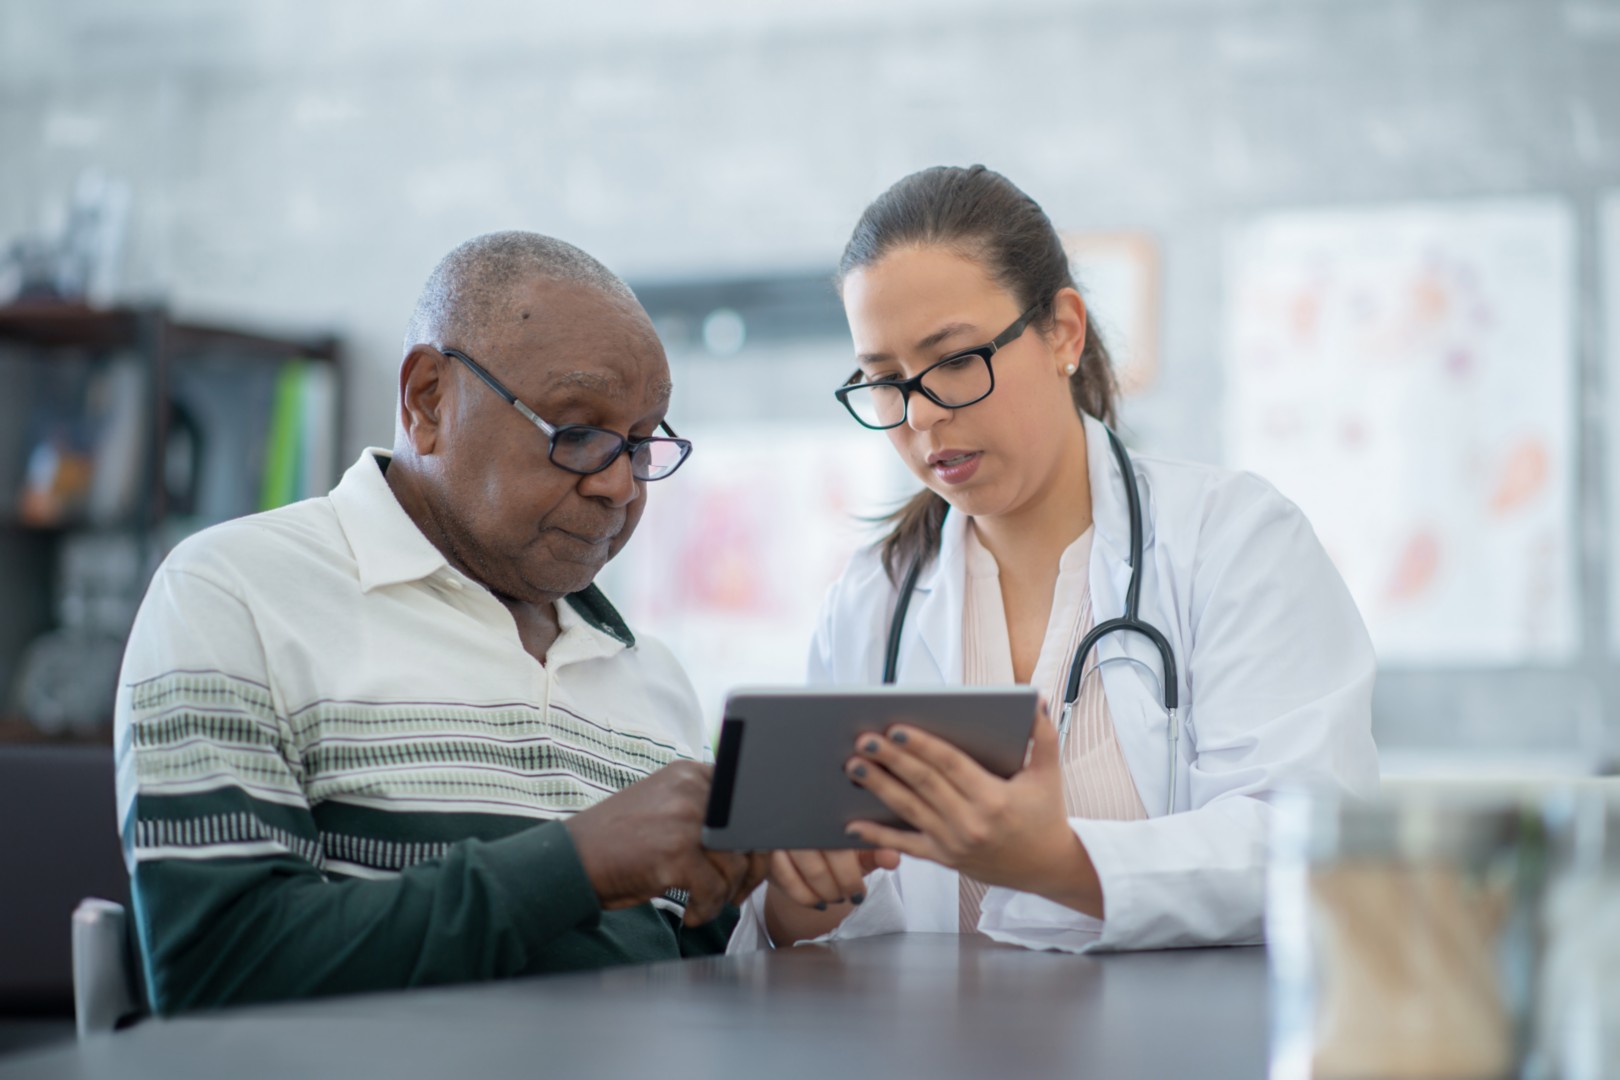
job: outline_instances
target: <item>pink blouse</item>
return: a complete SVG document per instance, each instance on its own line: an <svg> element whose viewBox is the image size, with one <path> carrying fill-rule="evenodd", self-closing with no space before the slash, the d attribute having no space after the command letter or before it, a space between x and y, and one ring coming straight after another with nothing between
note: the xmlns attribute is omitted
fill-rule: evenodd
<svg viewBox="0 0 1620 1080"><path fill-rule="evenodd" d="M1095 649L1087 659L1079 695L1062 752L1064 800L1069 817L1121 820L1143 820L1147 815L1119 745L1101 679L1095 676ZM996 559L982 544L971 522L966 532L967 585L964 606L964 683L977 686L1015 684L1007 624ZM1031 682L1046 698L1054 723L1058 722L1070 666L1081 639L1094 625L1088 576L1093 530L1089 528L1062 553L1049 621ZM988 886L961 875L959 929L964 933L977 932L981 905Z"/></svg>

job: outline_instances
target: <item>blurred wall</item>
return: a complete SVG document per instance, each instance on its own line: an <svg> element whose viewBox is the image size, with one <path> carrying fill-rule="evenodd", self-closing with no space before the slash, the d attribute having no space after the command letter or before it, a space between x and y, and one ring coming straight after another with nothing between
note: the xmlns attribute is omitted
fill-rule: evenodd
<svg viewBox="0 0 1620 1080"><path fill-rule="evenodd" d="M861 206L900 174L929 163L985 161L1025 187L1063 228L1146 228L1161 237L1165 268L1160 379L1126 414L1141 443L1175 455L1219 461L1220 240L1226 227L1268 208L1535 192L1566 196L1581 224L1580 333L1583 396L1584 658L1573 670L1387 673L1379 687L1379 731L1386 741L1502 743L1597 737L1620 749L1620 730L1601 726L1620 706L1620 682L1611 671L1602 468L1599 271L1593 246L1599 193L1620 184L1620 5L1608 0L1201 0L1003 0L992 5L951 0L622 3L609 5L377 3L12 0L0 10L0 236L31 226L85 166L98 165L132 182L136 197L126 294L167 298L188 315L337 328L351 346L350 448L389 440L399 338L417 287L439 254L469 235L503 226L539 229L577 242L635 281L830 268Z"/></svg>

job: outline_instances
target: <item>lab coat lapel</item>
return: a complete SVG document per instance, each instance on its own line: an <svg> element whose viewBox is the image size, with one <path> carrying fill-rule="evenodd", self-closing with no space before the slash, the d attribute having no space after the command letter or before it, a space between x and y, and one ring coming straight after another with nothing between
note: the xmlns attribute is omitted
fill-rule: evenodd
<svg viewBox="0 0 1620 1080"><path fill-rule="evenodd" d="M958 685L962 682L962 625L965 582L964 543L968 517L958 512L947 513L943 528L939 556L921 573L907 618L908 626L920 646L902 650L896 681L900 683L940 683Z"/></svg>
<svg viewBox="0 0 1620 1080"><path fill-rule="evenodd" d="M965 537L968 517L953 511L944 519L939 556L921 573L908 615L906 639L914 644L902 647L896 683L961 685L963 679L962 626L965 583ZM915 932L955 932L958 927L958 874L948 868L925 860L904 856L898 874L906 911L906 929Z"/></svg>

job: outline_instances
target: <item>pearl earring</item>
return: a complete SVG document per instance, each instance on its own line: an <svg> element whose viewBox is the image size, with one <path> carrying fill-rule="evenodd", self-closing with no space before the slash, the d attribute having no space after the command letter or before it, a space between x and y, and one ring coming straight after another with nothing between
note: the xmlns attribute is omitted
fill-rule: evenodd
<svg viewBox="0 0 1620 1080"><path fill-rule="evenodd" d="M1065 366L1065 372L1070 375L1074 374L1076 370L1076 366L1073 362Z"/></svg>

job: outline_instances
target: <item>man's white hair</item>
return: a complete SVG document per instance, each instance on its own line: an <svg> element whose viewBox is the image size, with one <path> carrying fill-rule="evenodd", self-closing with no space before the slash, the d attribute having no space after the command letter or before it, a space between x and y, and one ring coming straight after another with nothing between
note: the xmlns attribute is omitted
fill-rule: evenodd
<svg viewBox="0 0 1620 1080"><path fill-rule="evenodd" d="M585 285L636 302L633 291L618 276L586 252L566 242L532 232L510 230L485 234L468 240L449 252L432 271L414 308L404 343L407 351L416 344L468 343L478 330L496 320L510 302L515 285L537 279Z"/></svg>

